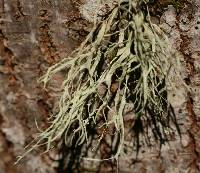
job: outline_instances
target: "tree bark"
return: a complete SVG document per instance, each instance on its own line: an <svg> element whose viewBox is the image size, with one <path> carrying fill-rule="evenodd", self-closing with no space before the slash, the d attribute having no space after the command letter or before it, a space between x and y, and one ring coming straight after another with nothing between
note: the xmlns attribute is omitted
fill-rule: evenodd
<svg viewBox="0 0 200 173"><path fill-rule="evenodd" d="M54 110L60 93L58 89L62 81L62 75L57 73L46 91L37 81L40 76L46 71L49 66L68 55L71 51L75 49L88 33L90 26L88 21L92 21L88 17L94 6L95 1L49 0L0 0L0 108L0 173L56 173L61 165L55 160L59 157L56 151L41 155L43 147L29 154L18 164L14 165L17 156L24 152L24 148L35 136L38 131L35 122L38 123L39 128L43 129L48 126L48 118ZM175 80L178 89L171 93L175 111L182 135L182 140L175 134L170 145L164 145L159 152L159 146L147 147L143 147L139 153L138 159L135 163L133 154L126 158L120 158L119 163L119 173L131 172L158 173L164 172L169 173L200 173L200 86L200 0L189 0L184 3L184 7L178 14L173 6L168 6L163 13L159 21L156 20L169 36L174 47L180 52L181 56L183 75L187 85L193 89L188 91ZM115 173L117 169L112 169Z"/></svg>

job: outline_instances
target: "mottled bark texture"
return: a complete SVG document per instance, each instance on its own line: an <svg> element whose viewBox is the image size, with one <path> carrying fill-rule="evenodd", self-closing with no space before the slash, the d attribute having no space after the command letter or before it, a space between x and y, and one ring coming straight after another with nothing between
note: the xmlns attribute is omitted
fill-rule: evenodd
<svg viewBox="0 0 200 173"><path fill-rule="evenodd" d="M34 121L37 121L39 128L44 129L48 124L48 117L55 108L59 93L58 87L61 83L62 79L62 75L56 75L53 81L49 86L47 91L43 89L41 85L37 83L37 79L43 74L48 67L69 54L83 39L87 33L90 27L87 21L92 21L92 13L95 9L95 0L80 1L60 0L0 0L0 108L0 173L48 173L60 172L62 166L59 162L55 161L58 156L55 151L50 153L41 155L42 149L32 152L23 160L19 164L14 165L17 155L21 154L24 150L24 146L32 140L38 131ZM119 159L119 172L142 173L200 173L200 63L200 0L189 0L184 4L184 8L178 14L173 6L169 6L165 9L160 17L160 22L156 16L154 22L159 22L161 27L165 30L168 34L175 48L180 51L184 78L186 82L193 90L189 92L175 80L178 89L171 92L173 103L182 134L182 140L176 134L173 141L168 145L163 145L160 153L159 146L155 145L151 147L143 147L140 151L137 162L134 162L134 158L133 154L126 158ZM105 163L100 172L117 172L111 169L104 170L110 166ZM101 150L104 155L106 148L106 143L102 142Z"/></svg>

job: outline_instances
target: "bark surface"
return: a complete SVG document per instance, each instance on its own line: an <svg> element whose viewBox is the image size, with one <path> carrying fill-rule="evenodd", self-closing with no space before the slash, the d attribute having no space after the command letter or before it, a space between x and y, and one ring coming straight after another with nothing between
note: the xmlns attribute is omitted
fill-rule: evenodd
<svg viewBox="0 0 200 173"><path fill-rule="evenodd" d="M60 172L58 168L62 166L58 160L58 154L54 151L47 154L39 154L44 150L41 148L31 153L22 161L15 166L16 157L24 151L24 147L33 139L38 131L35 121L41 130L48 126L48 118L52 111L55 111L56 104L60 93L58 89L62 81L62 74L55 75L53 82L49 85L48 90L44 90L37 80L46 70L51 65L68 55L71 51L75 49L88 33L90 25L88 21L92 21L92 11L95 10L95 0L88 1L68 0L0 0L0 173L53 173ZM172 91L171 95L182 134L182 139L175 135L173 141L168 145L163 145L160 153L159 146L156 145L151 148L145 147L140 150L138 161L134 163L134 156L119 159L119 173L159 173L163 172L168 173L200 173L200 67L200 0L192 0L185 3L183 8L179 14L173 6L168 6L164 11L159 21L155 19L168 34L175 48L180 51L184 78L186 82L193 90L188 92L176 81L178 87L177 91ZM101 168L101 172L116 172L116 170L109 169L109 164L105 163ZM101 147L103 155L106 149L104 142Z"/></svg>

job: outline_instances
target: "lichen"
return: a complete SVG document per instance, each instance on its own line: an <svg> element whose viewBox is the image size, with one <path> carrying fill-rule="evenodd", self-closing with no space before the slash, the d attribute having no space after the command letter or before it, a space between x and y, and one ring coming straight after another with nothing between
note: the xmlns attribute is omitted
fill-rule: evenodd
<svg viewBox="0 0 200 173"><path fill-rule="evenodd" d="M40 145L46 145L48 152L61 137L65 139L67 146L69 141L72 141L74 136L78 136L77 145L81 145L89 140L88 137L89 129L97 130L103 127L106 128L114 126L115 135L121 136L116 151L112 157L104 160L113 159L117 159L124 151L125 134L124 127L124 109L127 104L133 104L132 111L135 115L134 119L139 120L144 116L148 122L148 126L153 129L154 134L156 138L163 142L168 140L168 136L171 131L170 126L171 106L168 97L168 87L173 87L168 76L171 66L177 66L169 41L166 36L157 25L151 23L146 2L141 0L120 0L117 6L106 16L102 17L102 20L94 23L94 27L83 43L68 57L49 68L47 72L40 80L45 86L54 74L63 70L66 75L61 87L63 90L59 105L59 112L51 116L51 125L37 137L26 154ZM100 94L99 90L103 85L105 91ZM104 119L103 123L99 120L103 117ZM68 136L73 136L70 140Z"/></svg>

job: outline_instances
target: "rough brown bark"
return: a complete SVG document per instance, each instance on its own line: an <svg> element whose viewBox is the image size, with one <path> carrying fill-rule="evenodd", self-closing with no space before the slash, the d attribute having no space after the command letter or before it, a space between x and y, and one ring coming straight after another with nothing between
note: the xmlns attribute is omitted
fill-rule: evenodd
<svg viewBox="0 0 200 173"><path fill-rule="evenodd" d="M24 146L30 142L38 131L35 124L35 118L39 127L43 129L47 126L48 117L55 107L56 99L57 101L60 91L56 89L61 84L62 76L58 74L54 78L47 91L43 89L41 85L37 83L37 79L43 74L48 67L69 54L74 49L87 33L89 24L79 12L80 1L58 0L0 0L0 107L0 173L51 173L58 172L59 162L54 161L58 155L54 152L40 156L41 151L35 151L31 153L22 161L18 164L14 165L17 155L21 154L24 150ZM157 173L165 172L168 173L196 173L200 172L200 89L200 45L200 0L188 1L178 15L173 7L169 6L163 14L160 22L162 27L168 34L174 46L181 52L183 59L183 69L186 83L194 89L189 92L185 91L181 85L172 95L176 113L179 121L182 134L182 142L178 136L174 136L174 140L168 145L163 146L160 154L157 144L151 148L145 147L140 151L138 160L135 164L132 156L128 158L120 158L119 163L120 173L126 172ZM86 3L91 11L94 1L82 1L81 4ZM105 146L102 146L102 151L106 151ZM107 168L109 164L105 164Z"/></svg>
<svg viewBox="0 0 200 173"><path fill-rule="evenodd" d="M51 112L54 106L54 101L57 95L56 87L59 83L60 77L56 76L56 82L51 85L47 93L37 81L37 80L44 72L48 67L60 59L68 55L74 48L77 44L77 33L73 32L69 35L70 30L65 26L65 21L71 20L73 16L78 15L76 10L72 4L68 1L57 1L9 0L1 0L0 3L0 53L0 159L0 173L33 173L56 172L49 155L40 155L38 151L30 154L21 162L15 166L16 156L24 152L24 146L30 142L38 131L35 124L35 118L40 128L44 128L47 124L47 119Z"/></svg>

